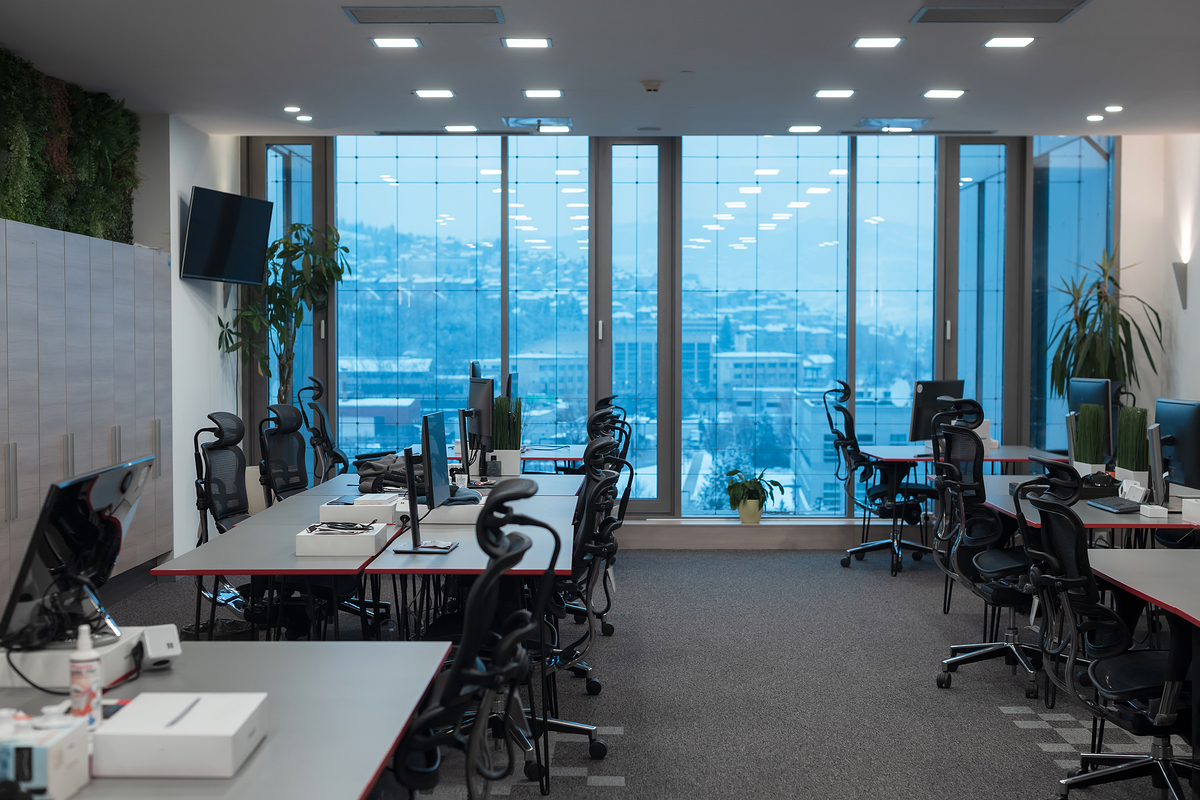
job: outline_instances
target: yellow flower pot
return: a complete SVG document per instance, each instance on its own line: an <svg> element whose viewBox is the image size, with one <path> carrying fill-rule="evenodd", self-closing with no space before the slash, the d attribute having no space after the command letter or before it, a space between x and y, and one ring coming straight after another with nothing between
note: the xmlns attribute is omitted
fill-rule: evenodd
<svg viewBox="0 0 1200 800"><path fill-rule="evenodd" d="M738 514L742 524L759 524L762 514L762 506L761 501L754 499L748 499L742 501L737 508Z"/></svg>

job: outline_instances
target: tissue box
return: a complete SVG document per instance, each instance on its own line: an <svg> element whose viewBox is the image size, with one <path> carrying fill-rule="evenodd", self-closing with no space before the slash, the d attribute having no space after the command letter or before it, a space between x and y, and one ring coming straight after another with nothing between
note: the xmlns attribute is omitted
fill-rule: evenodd
<svg viewBox="0 0 1200 800"><path fill-rule="evenodd" d="M344 534L327 534L311 533L305 530L296 534L296 556L374 556L386 546L388 540L389 524L377 523L366 531Z"/></svg>
<svg viewBox="0 0 1200 800"><path fill-rule="evenodd" d="M1190 522L1200 523L1200 498L1185 498L1181 500L1182 510L1182 516L1183 520Z"/></svg>
<svg viewBox="0 0 1200 800"><path fill-rule="evenodd" d="M100 726L93 736L93 776L98 777L232 777L265 737L267 724L266 693L146 693L140 695Z"/></svg>
<svg viewBox="0 0 1200 800"><path fill-rule="evenodd" d="M66 800L75 794L89 782L88 741L86 721L80 718L61 722L65 727L34 730L24 736L0 741L0 780L14 780L21 789L31 795L61 800Z"/></svg>
<svg viewBox="0 0 1200 800"><path fill-rule="evenodd" d="M369 523L375 520L386 523L393 523L397 521L399 509L407 509L406 503L401 503L402 495L394 493L368 494L359 496L352 505L329 503L322 504L319 509L319 521L324 522L346 522Z"/></svg>

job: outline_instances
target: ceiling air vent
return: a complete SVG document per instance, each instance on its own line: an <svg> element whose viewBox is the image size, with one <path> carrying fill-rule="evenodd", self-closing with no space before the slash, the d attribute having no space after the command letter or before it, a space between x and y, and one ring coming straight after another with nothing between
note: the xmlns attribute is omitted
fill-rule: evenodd
<svg viewBox="0 0 1200 800"><path fill-rule="evenodd" d="M504 19L501 7L343 7L345 11L355 24L504 24Z"/></svg>
<svg viewBox="0 0 1200 800"><path fill-rule="evenodd" d="M1054 23L1061 22L1087 4L1088 0L947 0L928 4L921 8L912 19L912 23Z"/></svg>

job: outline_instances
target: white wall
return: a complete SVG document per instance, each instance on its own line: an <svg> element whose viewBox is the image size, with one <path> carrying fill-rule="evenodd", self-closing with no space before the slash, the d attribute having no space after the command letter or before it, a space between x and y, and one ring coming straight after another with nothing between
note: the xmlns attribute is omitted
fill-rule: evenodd
<svg viewBox="0 0 1200 800"><path fill-rule="evenodd" d="M205 415L215 410L238 412L238 357L218 352L218 314L227 320L232 314L223 305L225 285L220 283L182 280L178 277L182 240L193 185L236 194L240 189L240 153L238 137L229 135L209 135L172 116L168 120L169 154L169 187L166 200L169 205L169 239L174 269L172 284L173 429L174 498L174 547L176 556L194 547L198 519L195 507L193 437L198 428L212 425ZM236 302L237 291L230 293L230 307Z"/></svg>
<svg viewBox="0 0 1200 800"><path fill-rule="evenodd" d="M1197 251L1200 240L1200 134L1158 136L1128 136L1122 137L1120 263L1127 265L1122 274L1122 288L1153 305L1163 319L1164 351L1156 377L1142 361L1138 361L1143 383L1138 393L1139 405L1152 409L1156 397L1200 398L1200 266ZM1188 308L1184 310L1171 263L1190 262L1188 285Z"/></svg>

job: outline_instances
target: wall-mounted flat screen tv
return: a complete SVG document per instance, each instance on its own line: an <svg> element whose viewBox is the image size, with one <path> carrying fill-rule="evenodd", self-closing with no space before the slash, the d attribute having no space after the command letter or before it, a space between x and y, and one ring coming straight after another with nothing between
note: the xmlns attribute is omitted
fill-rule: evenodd
<svg viewBox="0 0 1200 800"><path fill-rule="evenodd" d="M256 285L261 284L265 272L272 207L271 202L194 186L186 226L180 276L186 278Z"/></svg>

